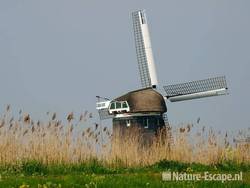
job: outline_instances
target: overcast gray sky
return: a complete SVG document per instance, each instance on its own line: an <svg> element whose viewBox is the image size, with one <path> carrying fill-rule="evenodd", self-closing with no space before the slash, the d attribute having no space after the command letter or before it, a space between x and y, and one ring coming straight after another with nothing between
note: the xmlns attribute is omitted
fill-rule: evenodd
<svg viewBox="0 0 250 188"><path fill-rule="evenodd" d="M230 95L168 104L168 115L171 122L176 125L181 123L194 122L200 117L202 125L215 127L223 130L233 130L250 127L249 107L250 79L250 1L245 0L212 0L202 1L198 0L144 1L128 0L124 1L110 0L103 1L91 0L45 0L41 1L27 0L0 0L0 109L2 113L5 104L11 104L14 112L21 108L25 111L30 112L33 117L40 118L48 111L55 111L62 117L68 112L73 111L79 113L84 110L95 111L95 96L99 95L111 98L140 87L140 83L136 59L132 27L131 12L140 9L146 9L158 76L161 86L165 85L223 75L227 77Z"/></svg>

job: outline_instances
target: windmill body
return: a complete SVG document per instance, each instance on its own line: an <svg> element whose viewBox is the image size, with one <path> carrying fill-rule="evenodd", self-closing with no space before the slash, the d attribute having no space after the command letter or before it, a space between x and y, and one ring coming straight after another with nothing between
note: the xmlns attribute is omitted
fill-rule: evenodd
<svg viewBox="0 0 250 188"><path fill-rule="evenodd" d="M141 83L141 88L127 93L112 100L106 99L103 101L97 101L96 108L98 111L101 119L113 118L113 129L127 129L130 127L136 127L141 128L147 132L155 133L160 128L164 127L166 124L166 115L167 109L165 100L172 102L174 102L195 99L207 97L223 95L227 94L227 86L225 76L218 77L195 81L172 85L164 86L165 93L161 94L158 90L158 82L150 38L147 20L145 10L140 10L132 13L133 24L135 44L136 53Z"/></svg>

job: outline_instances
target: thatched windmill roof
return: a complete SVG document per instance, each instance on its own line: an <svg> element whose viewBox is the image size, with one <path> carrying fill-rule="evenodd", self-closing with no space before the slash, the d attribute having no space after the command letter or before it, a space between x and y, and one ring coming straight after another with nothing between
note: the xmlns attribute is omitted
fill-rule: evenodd
<svg viewBox="0 0 250 188"><path fill-rule="evenodd" d="M158 112L163 113L167 111L165 101L162 95L153 89L151 88L143 88L143 89L132 91L115 99L115 100L120 101L127 101L129 105L130 109L130 112L134 113L139 112Z"/></svg>

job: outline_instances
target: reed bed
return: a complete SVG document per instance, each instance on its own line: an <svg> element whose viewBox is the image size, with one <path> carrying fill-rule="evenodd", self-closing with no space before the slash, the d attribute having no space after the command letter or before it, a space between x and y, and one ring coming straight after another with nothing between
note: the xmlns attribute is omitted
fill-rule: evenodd
<svg viewBox="0 0 250 188"><path fill-rule="evenodd" d="M176 128L167 127L154 136L150 137L150 143L144 143L149 140L140 134L142 130L132 128L122 133L118 132L114 133L110 128L101 126L100 124L95 124L91 126L86 126L86 120L92 117L91 113L86 112L75 118L72 112L68 114L64 121L57 120L57 113L47 113L49 120L45 121L34 121L29 114L20 111L16 120L12 115L10 107L8 105L5 111L0 118L0 165L13 165L21 163L25 161L38 161L44 164L78 164L87 163L94 159L99 160L102 164L110 166L130 167L145 166L150 165L162 160L171 160L189 163L193 162L210 165L221 163L225 161L248 164L250 163L250 147L249 143L236 143L233 138L231 142L227 133L223 135L222 133L204 127L194 132L193 125L188 125ZM249 129L238 133L235 137L244 138L249 134Z"/></svg>

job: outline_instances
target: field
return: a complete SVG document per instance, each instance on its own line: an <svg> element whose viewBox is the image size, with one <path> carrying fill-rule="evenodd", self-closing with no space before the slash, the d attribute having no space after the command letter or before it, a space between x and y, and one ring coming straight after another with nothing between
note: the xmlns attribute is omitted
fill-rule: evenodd
<svg viewBox="0 0 250 188"><path fill-rule="evenodd" d="M198 164L189 164L171 161L163 161L147 167L127 168L108 168L101 165L95 159L85 164L69 165L49 165L47 166L37 162L28 162L24 163L17 168L17 166L7 167L1 169L2 176L0 183L0 187L23 187L21 188L30 187L249 187L250 177L249 166L232 164L228 163L220 164L214 166L210 166ZM208 171L212 173L236 173L239 171L243 171L243 181L226 182L222 183L221 181L184 181L180 182L172 181L161 181L161 173L167 169L174 171L187 172L191 170L198 172Z"/></svg>
<svg viewBox="0 0 250 188"><path fill-rule="evenodd" d="M86 121L91 117L90 113L86 112L76 118L73 113L69 113L63 121L58 120L56 113L47 113L47 120L41 121L34 121L29 114L20 111L18 117L14 119L9 105L0 118L0 187L79 187L250 187L250 148L249 143L239 143L235 141L238 139L244 139L249 134L249 130L240 131L232 138L226 133L217 132L210 128L202 127L195 128L194 125L186 125L175 129L170 127L161 132L150 141L150 143L145 143L145 139L137 134L142 130L134 130L126 132L121 135L117 134L113 135L112 130L95 123L92 127L86 126ZM243 181L162 181L162 172L167 171L185 173L203 173L207 171L212 174L224 173L227 174L234 174L242 172L243 176Z"/></svg>

